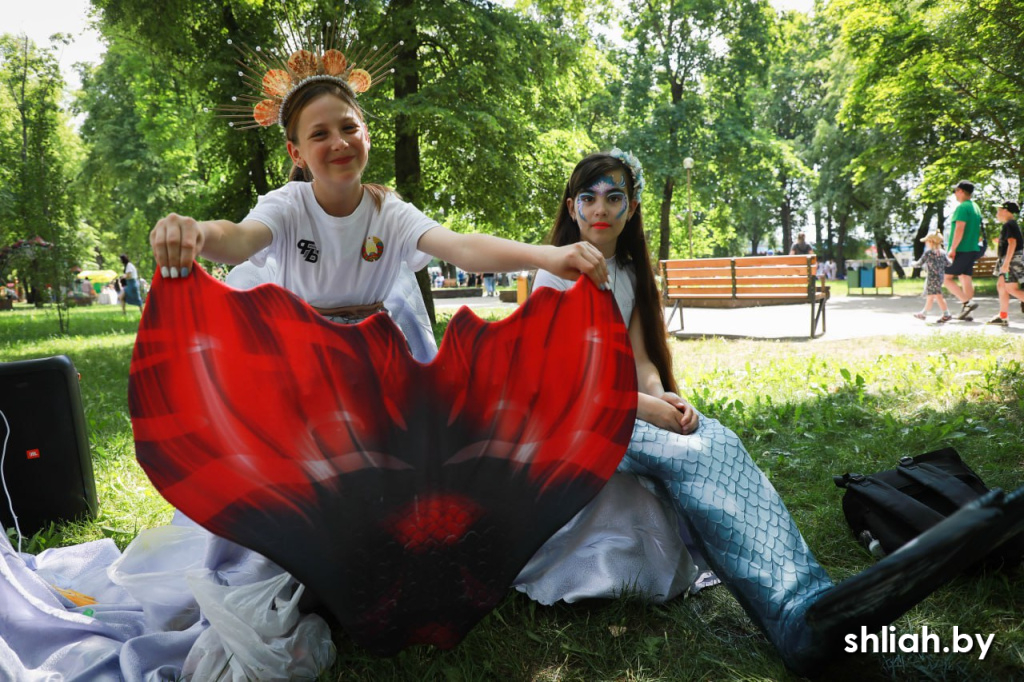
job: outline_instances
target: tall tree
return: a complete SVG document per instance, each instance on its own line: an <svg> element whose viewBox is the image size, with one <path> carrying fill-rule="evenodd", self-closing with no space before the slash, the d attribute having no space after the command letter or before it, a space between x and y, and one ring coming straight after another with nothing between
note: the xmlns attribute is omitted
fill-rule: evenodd
<svg viewBox="0 0 1024 682"><path fill-rule="evenodd" d="M580 149L548 147L546 133L573 120L580 94L596 90L584 75L589 62L575 33L556 30L547 24L552 18L537 7L534 16L484 3L399 0L389 5L385 19L393 42L403 41L396 54L394 81L395 178L398 191L452 229L488 232L532 242L540 242L548 230L547 218L558 204L565 166L579 154ZM429 288L426 276L421 274L421 289Z"/></svg>
<svg viewBox="0 0 1024 682"><path fill-rule="evenodd" d="M855 64L856 75L844 105L844 117L853 123L878 129L877 141L859 158L859 166L881 168L891 177L908 177L917 185L915 195L922 205L946 199L952 182L965 175L983 183L991 177L993 188L1007 186L1019 193L1024 176L1024 48L1024 36L1018 28L1024 17L1024 4L1018 0L984 0L966 4L943 0L910 4L889 0L836 0L834 10L842 22L844 43Z"/></svg>
<svg viewBox="0 0 1024 682"><path fill-rule="evenodd" d="M766 62L762 59L773 15L767 2L725 2L705 0L633 0L623 24L628 43L624 71L629 74L623 111L632 127L623 135L642 156L658 207L658 259L670 257L672 218L685 212L672 208L677 184L684 176L683 159L688 156L696 160L694 171L701 176L698 193L719 196L724 174L742 167L734 162L741 153L750 128L744 117L751 115L744 86L764 77ZM708 215L720 219L735 219L733 212L716 211Z"/></svg>
<svg viewBox="0 0 1024 682"><path fill-rule="evenodd" d="M790 11L781 14L773 27L774 40L770 43L768 85L763 96L765 103L759 110L764 114L759 124L770 130L774 137L778 172L776 177L782 197L778 209L778 220L782 233L782 250L789 254L793 241L793 232L802 227L814 173L805 161L810 143L814 135L816 106L824 94L824 81L820 65L826 46L812 37L817 31L810 17L800 12Z"/></svg>
<svg viewBox="0 0 1024 682"><path fill-rule="evenodd" d="M71 283L71 267L79 258L83 248L72 186L78 162L76 141L60 108L64 84L55 54L56 44L40 49L26 36L5 34L0 37L0 108L7 110L0 118L2 146L6 169L0 176L0 242L10 243L22 239L40 237L54 247L39 250L21 275L34 300L40 303L45 299L43 287L50 286L56 298L60 332L67 332L70 323L66 299L63 294ZM52 40L59 45L67 38L56 34Z"/></svg>

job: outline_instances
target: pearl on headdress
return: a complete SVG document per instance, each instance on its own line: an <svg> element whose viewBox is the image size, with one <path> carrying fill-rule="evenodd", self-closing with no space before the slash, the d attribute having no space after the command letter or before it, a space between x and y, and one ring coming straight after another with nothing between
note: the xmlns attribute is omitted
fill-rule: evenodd
<svg viewBox="0 0 1024 682"><path fill-rule="evenodd" d="M234 122L228 122L229 127L234 127Z"/></svg>
<svg viewBox="0 0 1024 682"><path fill-rule="evenodd" d="M232 45L233 43L232 39L228 38L230 39L227 39L227 43L228 45Z"/></svg>
<svg viewBox="0 0 1024 682"><path fill-rule="evenodd" d="M260 52L261 51L261 47L260 46L256 46L255 50L256 52Z"/></svg>
<svg viewBox="0 0 1024 682"><path fill-rule="evenodd" d="M237 96L232 96L231 99L233 102L237 101Z"/></svg>
<svg viewBox="0 0 1024 682"><path fill-rule="evenodd" d="M245 74L241 71L238 71L238 76L243 77L244 75Z"/></svg>

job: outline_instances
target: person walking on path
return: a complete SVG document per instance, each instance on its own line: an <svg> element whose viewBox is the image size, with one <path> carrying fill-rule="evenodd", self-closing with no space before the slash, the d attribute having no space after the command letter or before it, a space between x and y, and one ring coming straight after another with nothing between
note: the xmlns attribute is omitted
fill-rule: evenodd
<svg viewBox="0 0 1024 682"><path fill-rule="evenodd" d="M495 273L491 272L484 272L482 276L485 292L484 296L497 296L495 285Z"/></svg>
<svg viewBox="0 0 1024 682"><path fill-rule="evenodd" d="M945 287L961 302L962 308L957 318L963 320L979 305L973 301L974 290L972 281L974 264L981 255L979 244L981 229L981 213L972 199L974 188L973 182L962 180L954 187L954 195L959 203L951 219L952 228L947 236L949 257L952 262L946 269L944 280ZM954 279L959 277L959 285Z"/></svg>
<svg viewBox="0 0 1024 682"><path fill-rule="evenodd" d="M1009 299L1011 295L1021 300L1022 310L1024 312L1024 292L1019 288L1024 279L1024 252L1022 248L1022 233L1016 218L1020 211L1019 205L1012 201L1006 201L997 210L997 220L1003 224L998 244L997 287L1000 308L997 316L988 321L989 325L1008 326Z"/></svg>
<svg viewBox="0 0 1024 682"><path fill-rule="evenodd" d="M813 251L812 247L806 243L806 236L804 232L797 233L797 241L793 245L790 252L791 255L810 255Z"/></svg>
<svg viewBox="0 0 1024 682"><path fill-rule="evenodd" d="M927 267L927 273L924 294L926 298L924 307L920 312L913 314L916 319L924 320L933 303L937 303L942 314L937 323L944 323L952 319L942 293L942 284L948 262L947 255L942 248L942 235L937 232L928 235L922 239L926 246L926 251L917 262L913 263L913 267Z"/></svg>
<svg viewBox="0 0 1024 682"><path fill-rule="evenodd" d="M127 254L121 254L120 259L123 265L123 276L121 279L122 290L119 298L122 309L122 313L126 315L126 304L138 306L141 312L143 304L141 291L139 285L138 272L136 267L130 260Z"/></svg>

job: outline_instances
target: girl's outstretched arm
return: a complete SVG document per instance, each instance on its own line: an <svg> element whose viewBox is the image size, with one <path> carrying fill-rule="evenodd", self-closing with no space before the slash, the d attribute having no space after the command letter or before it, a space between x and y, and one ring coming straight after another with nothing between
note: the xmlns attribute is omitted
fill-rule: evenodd
<svg viewBox="0 0 1024 682"><path fill-rule="evenodd" d="M419 250L455 265L468 272L509 272L527 269L542 269L564 279L576 279L583 273L600 286L608 282L608 274L605 259L599 250L589 243L581 242L561 247L529 245L488 235L456 233L438 225L422 235L418 243Z"/></svg>
<svg viewBox="0 0 1024 682"><path fill-rule="evenodd" d="M674 393L665 391L657 367L650 359L646 351L643 329L639 319L640 313L638 309L634 309L629 326L629 334L637 370L638 392L637 418L664 429L682 434L692 433L699 424L699 416L689 403Z"/></svg>
<svg viewBox="0 0 1024 682"><path fill-rule="evenodd" d="M262 223L252 220L235 223L226 220L198 221L190 217L172 213L159 221L150 233L150 242L156 262L163 276L175 277L187 275L195 258L200 255L211 260L229 264L236 264L244 261L256 252L270 244L272 237L270 229Z"/></svg>

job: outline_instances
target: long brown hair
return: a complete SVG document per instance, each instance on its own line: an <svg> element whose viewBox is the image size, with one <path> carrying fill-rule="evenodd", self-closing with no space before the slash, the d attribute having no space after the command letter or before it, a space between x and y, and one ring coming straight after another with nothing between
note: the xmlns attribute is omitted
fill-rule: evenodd
<svg viewBox="0 0 1024 682"><path fill-rule="evenodd" d="M316 80L302 87L288 98L281 119L284 125L286 139L294 145L298 144L297 124L301 113L310 103L319 97L327 95L335 96L351 108L365 126L364 114L356 99L354 92L347 86L333 80ZM363 183L363 187L368 191L378 211L380 210L385 197L389 193L396 193L392 189L379 184ZM313 178L312 173L306 168L293 164L289 177L290 181L312 182Z"/></svg>
<svg viewBox="0 0 1024 682"><path fill-rule="evenodd" d="M646 352L658 370L662 384L666 391L677 392L678 388L672 372L672 360L667 341L667 334L660 297L652 270L644 232L641 207L638 205L616 242L616 256L620 263L631 263L636 276L636 307L639 311ZM595 183L600 177L620 169L627 181L627 193L631 201L635 198L634 179L630 168L619 159L603 152L589 155L577 164L566 186L549 239L550 244L562 246L580 241L580 229L568 211L568 202Z"/></svg>

